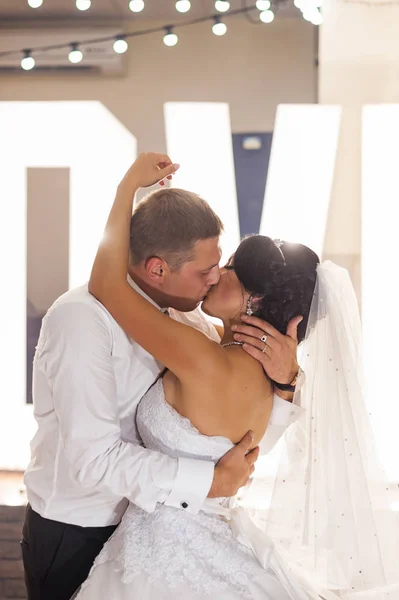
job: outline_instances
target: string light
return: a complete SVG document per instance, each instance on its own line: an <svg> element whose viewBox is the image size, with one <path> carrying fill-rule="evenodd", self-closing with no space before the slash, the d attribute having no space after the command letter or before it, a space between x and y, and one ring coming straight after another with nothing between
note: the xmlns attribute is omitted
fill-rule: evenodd
<svg viewBox="0 0 399 600"><path fill-rule="evenodd" d="M76 0L76 8L81 11L85 11L89 9L91 6L91 0Z"/></svg>
<svg viewBox="0 0 399 600"><path fill-rule="evenodd" d="M319 10L316 7L315 9L303 12L303 18L307 21L311 22L314 25L318 26L322 24L323 22L323 17Z"/></svg>
<svg viewBox="0 0 399 600"><path fill-rule="evenodd" d="M83 58L83 54L81 50L79 50L78 45L78 43L72 43L71 46L71 50L68 57L70 62L74 64L81 62Z"/></svg>
<svg viewBox="0 0 399 600"><path fill-rule="evenodd" d="M305 20L310 22L314 25L318 26L323 23L323 18L322 14L319 9L322 7L323 0L294 0L295 7L299 9L302 13L302 15Z"/></svg>
<svg viewBox="0 0 399 600"><path fill-rule="evenodd" d="M256 8L260 11L265 11L270 9L271 5L271 4L270 0L257 0L256 3Z"/></svg>
<svg viewBox="0 0 399 600"><path fill-rule="evenodd" d="M219 11L220 12L227 12L230 8L230 4L229 0L216 0L215 3L215 9Z"/></svg>
<svg viewBox="0 0 399 600"><path fill-rule="evenodd" d="M27 49L25 50L24 51L24 56L21 61L21 68L26 71L31 70L35 67L35 60L31 55L31 50Z"/></svg>
<svg viewBox="0 0 399 600"><path fill-rule="evenodd" d="M129 3L129 9L133 12L138 13L144 10L145 6L145 4L143 0L131 0Z"/></svg>
<svg viewBox="0 0 399 600"><path fill-rule="evenodd" d="M169 47L171 47L175 46L178 42L178 37L173 31L173 27L171 26L166 28L166 33L164 36L163 40L165 45Z"/></svg>
<svg viewBox="0 0 399 600"><path fill-rule="evenodd" d="M181 13L187 13L191 8L191 4L190 0L177 0L175 4L176 10Z"/></svg>
<svg viewBox="0 0 399 600"><path fill-rule="evenodd" d="M322 25L323 21L324 21L323 16L320 11L316 11L314 14L312 20L311 18L311 23L316 26L318 26Z"/></svg>
<svg viewBox="0 0 399 600"><path fill-rule="evenodd" d="M264 10L266 11L262 11L259 16L260 20L264 23L269 24L274 21L275 16L273 12L274 11L268 10Z"/></svg>
<svg viewBox="0 0 399 600"><path fill-rule="evenodd" d="M225 23L221 22L220 18L219 17L215 17L214 21L215 21L212 27L212 30L214 34L218 36L222 36L226 34L227 30L227 27Z"/></svg>
<svg viewBox="0 0 399 600"><path fill-rule="evenodd" d="M113 43L115 52L122 53L127 50L126 38L152 34L166 30L164 37L164 44L172 47L178 43L178 38L173 29L176 27L183 27L190 26L208 21L213 21L217 32L216 35L224 35L227 29L225 25L221 23L216 23L216 14L196 18L190 21L173 24L167 27L159 26L137 31L127 32L118 36L105 36L99 39L87 39L79 42L42 46L36 48L32 48L31 53L40 50L41 54L62 48L72 47L69 53L69 60L75 64L80 62L83 58L83 53L78 47L103 42ZM306 15L306 18L316 25L320 24L322 20L322 15L318 9L321 5L323 0L294 0L295 5ZM256 8L255 4L232 10L225 15L228 17L248 13ZM274 20L274 13L269 9L260 11L259 16L263 22L269 23ZM136 10L140 8L144 8L144 0L131 0L129 7ZM0 57L23 53L23 49L13 49L11 50L0 51ZM222 4L224 11L230 7L230 3L226 0L217 0L218 6ZM257 0L258 7L262 8L270 3L270 0ZM27 0L30 2L37 2L40 0ZM33 61L26 61L28 65Z"/></svg>
<svg viewBox="0 0 399 600"><path fill-rule="evenodd" d="M43 0L27 0L28 4L30 7L35 9L41 7L43 3Z"/></svg>
<svg viewBox="0 0 399 600"><path fill-rule="evenodd" d="M294 5L302 11L303 13L311 11L315 11L314 10L322 7L322 0L294 0Z"/></svg>
<svg viewBox="0 0 399 600"><path fill-rule="evenodd" d="M115 40L113 47L114 51L118 54L122 54L126 52L128 49L128 44L124 36L118 36Z"/></svg>

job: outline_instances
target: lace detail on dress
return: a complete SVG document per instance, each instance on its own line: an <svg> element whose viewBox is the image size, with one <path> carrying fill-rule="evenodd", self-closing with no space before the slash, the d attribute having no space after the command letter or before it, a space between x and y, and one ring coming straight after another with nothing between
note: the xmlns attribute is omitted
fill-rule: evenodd
<svg viewBox="0 0 399 600"><path fill-rule="evenodd" d="M173 588L185 583L195 592L217 597L218 593L231 589L246 600L251 600L252 596L247 589L249 584L261 570L259 563L250 550L236 541L229 525L221 516L202 513L194 515L169 507L161 506L153 513L147 513L133 505L130 505L116 533L109 541L95 562L95 566L112 560L113 568L119 572L123 583L130 584L137 575L144 572L150 582L158 580Z"/></svg>
<svg viewBox="0 0 399 600"><path fill-rule="evenodd" d="M211 460L216 463L223 455L233 447L233 443L227 438L220 436L205 436L196 429L189 420L181 415L171 406L166 402L163 389L163 382L160 378L150 389L139 404L137 414L137 426L145 447L159 451L172 457L184 457L205 460Z"/></svg>
<svg viewBox="0 0 399 600"><path fill-rule="evenodd" d="M97 565L111 561L113 570L118 571L123 583L130 584L138 574L145 573L150 582L157 580L173 588L187 583L194 592L217 597L220 592L230 590L247 600L251 600L252 596L248 589L249 582L262 572L262 568L250 549L237 542L227 521L219 514L207 514L201 511L197 515L159 504L153 513L147 513L131 503L119 527L104 547L94 564L93 571ZM137 416L138 429L146 447L160 451L173 457L189 457L217 462L234 444L225 437L208 437L201 434L194 426L167 403L164 396L162 380L159 380L147 393L139 405ZM82 587L90 584L90 578Z"/></svg>

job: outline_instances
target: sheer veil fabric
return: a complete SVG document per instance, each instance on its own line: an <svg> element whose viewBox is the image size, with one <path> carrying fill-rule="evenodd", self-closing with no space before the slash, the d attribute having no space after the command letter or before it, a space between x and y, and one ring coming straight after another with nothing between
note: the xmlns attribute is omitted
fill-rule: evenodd
<svg viewBox="0 0 399 600"><path fill-rule="evenodd" d="M399 600L399 513L393 510L393 503L398 501L398 487L389 482L378 462L369 416L362 390L363 377L361 362L361 329L359 312L354 290L347 271L328 261L319 266L306 337L302 347L301 365L304 372L293 403L302 407L296 420L287 430L268 509L262 508L262 501L270 495L270 488L260 480L253 481L252 519L273 543L276 551L297 577L310 585L322 597L327 599L364 600Z"/></svg>

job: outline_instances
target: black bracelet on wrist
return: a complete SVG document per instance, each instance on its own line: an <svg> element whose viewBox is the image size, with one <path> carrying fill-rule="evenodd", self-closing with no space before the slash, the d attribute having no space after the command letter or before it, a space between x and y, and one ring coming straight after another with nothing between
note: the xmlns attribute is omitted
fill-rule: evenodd
<svg viewBox="0 0 399 600"><path fill-rule="evenodd" d="M282 391L293 392L291 393L295 392L295 386L290 384L283 384L275 382L274 383L275 387Z"/></svg>
<svg viewBox="0 0 399 600"><path fill-rule="evenodd" d="M295 392L295 389L299 375L300 371L299 369L298 371L290 383L284 384L279 383L274 381L275 387L282 391L291 392Z"/></svg>

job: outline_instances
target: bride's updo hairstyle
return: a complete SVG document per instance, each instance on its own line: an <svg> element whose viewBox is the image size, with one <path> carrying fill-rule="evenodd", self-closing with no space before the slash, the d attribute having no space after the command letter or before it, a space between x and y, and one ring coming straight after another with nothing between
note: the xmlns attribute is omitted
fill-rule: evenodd
<svg viewBox="0 0 399 600"><path fill-rule="evenodd" d="M298 327L298 342L302 341L305 336L316 279L316 268L320 261L317 255L309 248L303 245L283 242L275 242L271 238L260 235L248 236L243 240L229 262L228 267L233 268L239 280L245 289L253 298L251 306L254 316L258 316L271 324L281 333L285 334L289 322L293 317L302 315L303 319Z"/></svg>

